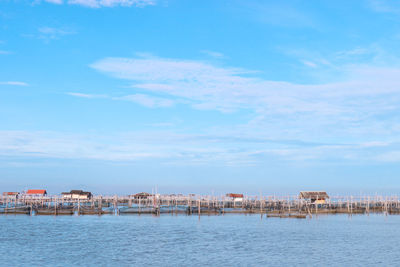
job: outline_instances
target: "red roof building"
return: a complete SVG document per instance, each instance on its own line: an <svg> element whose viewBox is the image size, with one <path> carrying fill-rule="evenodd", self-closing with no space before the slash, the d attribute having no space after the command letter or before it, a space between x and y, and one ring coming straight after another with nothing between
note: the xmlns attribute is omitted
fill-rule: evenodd
<svg viewBox="0 0 400 267"><path fill-rule="evenodd" d="M225 195L228 197L235 198L243 198L243 194L231 193Z"/></svg>
<svg viewBox="0 0 400 267"><path fill-rule="evenodd" d="M3 196L16 196L20 193L18 192L5 192L4 191Z"/></svg>
<svg viewBox="0 0 400 267"><path fill-rule="evenodd" d="M47 195L47 191L46 190L36 189L30 189L25 193L28 195Z"/></svg>

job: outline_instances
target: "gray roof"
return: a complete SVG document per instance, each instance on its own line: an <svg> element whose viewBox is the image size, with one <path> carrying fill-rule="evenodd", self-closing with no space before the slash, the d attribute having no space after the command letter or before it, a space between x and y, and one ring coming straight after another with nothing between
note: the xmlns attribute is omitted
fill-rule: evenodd
<svg viewBox="0 0 400 267"><path fill-rule="evenodd" d="M302 199L324 199L329 198L328 194L324 191L301 191L299 197Z"/></svg>
<svg viewBox="0 0 400 267"><path fill-rule="evenodd" d="M72 190L69 192L62 192L63 195L74 194L82 195L91 196L91 192L85 192L82 190Z"/></svg>

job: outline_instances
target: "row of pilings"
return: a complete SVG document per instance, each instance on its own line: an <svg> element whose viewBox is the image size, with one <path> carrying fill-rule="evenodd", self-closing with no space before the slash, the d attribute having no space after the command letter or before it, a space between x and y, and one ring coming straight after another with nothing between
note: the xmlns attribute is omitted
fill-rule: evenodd
<svg viewBox="0 0 400 267"><path fill-rule="evenodd" d="M400 214L400 199L396 196L385 197L381 196L341 197L332 197L323 203L314 203L309 200L301 199L296 196L286 197L267 196L263 197L245 197L240 200L219 196L184 196L158 195L142 199L133 198L129 196L95 196L89 199L67 199L60 196L47 196L33 197L23 196L18 198L5 196L0 197L0 214L58 215L93 215L112 214L116 215L135 214L151 214L156 215L167 214L212 215L235 213L242 214L259 214L271 217L286 217L303 218L317 214L367 214L371 213Z"/></svg>

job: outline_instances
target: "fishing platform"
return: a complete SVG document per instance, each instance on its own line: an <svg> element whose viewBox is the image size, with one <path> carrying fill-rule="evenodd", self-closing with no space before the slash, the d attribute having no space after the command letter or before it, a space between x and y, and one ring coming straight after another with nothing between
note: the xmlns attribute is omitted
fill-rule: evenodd
<svg viewBox="0 0 400 267"><path fill-rule="evenodd" d="M79 190L71 190L60 195L48 196L46 190L29 190L21 194L14 192L5 192L0 198L0 214L52 215L101 215L105 214L120 215L127 215L134 214L141 215L149 214L158 216L164 214L179 215L200 215L249 214L258 214L268 217L291 218L302 218L311 217L316 214L358 214L381 213L388 215L393 214L400 214L400 200L398 196L329 196L325 191L303 191L297 196L250 196L234 193L230 193L220 196L188 194L152 194L144 192L125 196L115 196L92 195L92 193Z"/></svg>

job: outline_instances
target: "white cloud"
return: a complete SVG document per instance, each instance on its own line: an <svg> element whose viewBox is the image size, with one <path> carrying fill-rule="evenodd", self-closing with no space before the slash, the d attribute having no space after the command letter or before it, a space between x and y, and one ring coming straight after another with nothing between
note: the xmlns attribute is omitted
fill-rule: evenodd
<svg viewBox="0 0 400 267"><path fill-rule="evenodd" d="M129 7L133 6L138 7L142 7L150 5L155 5L156 1L154 0L45 0L46 2L60 5L66 3L73 5L78 5L87 7L91 8L112 7L120 6L125 7Z"/></svg>
<svg viewBox="0 0 400 267"><path fill-rule="evenodd" d="M56 4L60 4L58 5L63 4L63 0L46 0L44 1L49 3Z"/></svg>
<svg viewBox="0 0 400 267"><path fill-rule="evenodd" d="M6 85L21 86L26 86L30 85L24 82L16 81L7 81L5 82L0 82L0 85Z"/></svg>
<svg viewBox="0 0 400 267"><path fill-rule="evenodd" d="M88 99L95 98L106 98L109 96L103 95L93 94L89 94L74 92L69 92L65 94L76 97L85 98L90 98Z"/></svg>
<svg viewBox="0 0 400 267"><path fill-rule="evenodd" d="M170 107L174 105L174 101L171 100L166 98L157 97L149 95L143 94L135 94L120 96L115 96L113 97L108 95L90 94L75 92L69 92L65 94L72 96L82 98L92 99L99 98L104 98L112 100L124 101L128 101L150 108L155 108Z"/></svg>
<svg viewBox="0 0 400 267"><path fill-rule="evenodd" d="M312 68L316 68L318 65L315 63L310 61L304 60L303 63L305 65Z"/></svg>
<svg viewBox="0 0 400 267"><path fill-rule="evenodd" d="M357 47L357 48L352 49L344 51L340 51L335 54L340 57L344 57L358 55L362 55L369 54L373 52L375 52L370 49Z"/></svg>
<svg viewBox="0 0 400 267"><path fill-rule="evenodd" d="M62 36L76 34L76 32L72 30L63 28L57 28L45 26L43 27L38 28L38 38L46 40L46 41L56 39L60 39Z"/></svg>
<svg viewBox="0 0 400 267"><path fill-rule="evenodd" d="M400 109L400 69L376 67L360 65L344 65L340 68L342 72L341 79L331 83L317 84L300 84L283 81L273 81L260 78L258 73L242 69L217 66L203 61L184 60L150 57L152 58L106 58L93 63L91 67L101 72L132 83L132 88L148 91L152 94L165 95L172 101L187 104L196 109L218 110L224 112L236 112L244 110L253 114L248 123L231 127L233 136L239 132L250 134L255 131L267 138L280 138L310 140L323 140L327 142L338 142L338 140L347 140L360 142L381 141L397 141L395 137L400 135L400 127L397 119Z"/></svg>
<svg viewBox="0 0 400 267"><path fill-rule="evenodd" d="M370 98L389 94L395 94L400 97L400 69L376 68L365 66L348 66L342 68L347 72L349 77L347 81L325 84L298 84L281 81L271 81L248 76L248 71L235 68L228 68L218 67L204 62L154 58L147 59L123 58L106 58L91 65L94 69L111 75L117 78L134 81L134 87L190 100L194 106L201 106L217 110L248 108L270 114L308 112L322 114L336 114L362 111L379 112L386 108L388 103L381 103L378 99ZM354 102L352 97L358 97L358 103ZM391 103L397 107L397 103Z"/></svg>
<svg viewBox="0 0 400 267"><path fill-rule="evenodd" d="M202 53L214 58L220 59L225 57L226 56L222 53L214 51L207 50L203 50L201 51Z"/></svg>
<svg viewBox="0 0 400 267"><path fill-rule="evenodd" d="M337 164L376 162L400 162L398 143L389 143L383 146L379 142L375 145L361 143L337 144L311 143L301 141L278 139L272 140L260 138L258 134L254 132L250 135L234 135L230 133L208 134L178 134L171 131L163 131L159 129L155 131L138 131L120 134L98 135L94 134L86 135L69 134L57 132L0 131L0 157L12 158L16 161L21 158L84 159L126 163L149 159L156 160L163 164L170 164L187 166L192 164L199 165L212 165L245 166L262 164L278 161L292 164L310 162L319 163L324 161Z"/></svg>
<svg viewBox="0 0 400 267"><path fill-rule="evenodd" d="M137 132L103 136L89 135L78 135L55 132L0 131L0 156L15 157L74 159L89 159L122 162L131 162L149 159L157 159L166 164L197 164L252 165L268 160L307 161L322 160L326 159L338 161L349 160L354 162L376 160L379 154L380 161L400 161L399 157L389 159L393 145L389 143L383 152L373 154L375 146L363 146L363 144L324 144L297 142L285 140L271 140L248 136L249 137L219 134L215 135L207 134L178 134L168 131L158 131L149 132Z"/></svg>
<svg viewBox="0 0 400 267"><path fill-rule="evenodd" d="M319 25L315 22L313 16L310 12L306 12L304 8L300 5L295 5L284 2L258 1L239 1L240 4L236 10L236 16L244 15L247 19L254 20L261 23L269 24L281 27L293 27L297 28L302 27L307 27L314 28Z"/></svg>
<svg viewBox="0 0 400 267"><path fill-rule="evenodd" d="M172 100L168 99L151 96L143 94L135 94L131 95L127 95L122 97L117 97L113 99L130 101L141 105L147 107L153 108L158 107L170 107L174 105L174 103Z"/></svg>

